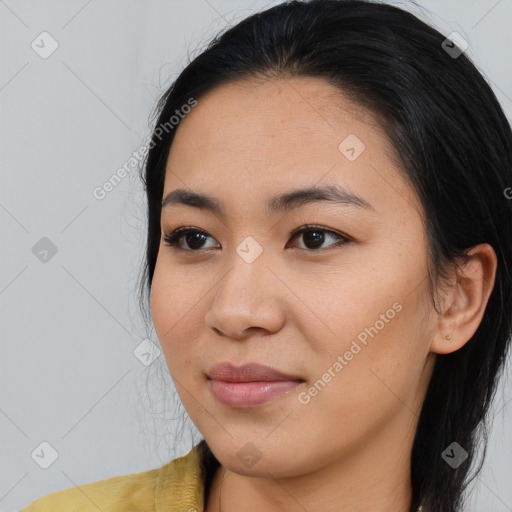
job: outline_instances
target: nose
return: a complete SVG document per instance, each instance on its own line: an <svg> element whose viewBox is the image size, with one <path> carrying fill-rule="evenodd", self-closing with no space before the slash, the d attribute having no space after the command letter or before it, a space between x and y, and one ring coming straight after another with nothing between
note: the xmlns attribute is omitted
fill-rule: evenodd
<svg viewBox="0 0 512 512"><path fill-rule="evenodd" d="M233 256L231 268L219 282L215 288L215 293L205 318L206 326L217 334L237 340L242 340L261 330L264 334L278 332L285 323L285 302L287 289L276 275L276 272L271 270L263 253L254 261L249 263L237 254Z"/></svg>

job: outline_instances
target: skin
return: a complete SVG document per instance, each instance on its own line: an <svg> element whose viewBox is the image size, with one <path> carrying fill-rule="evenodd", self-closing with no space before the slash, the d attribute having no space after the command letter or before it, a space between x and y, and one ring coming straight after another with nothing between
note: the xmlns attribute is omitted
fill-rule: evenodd
<svg viewBox="0 0 512 512"><path fill-rule="evenodd" d="M473 247L467 262L438 288L442 314L434 312L427 286L427 245L422 209L411 185L404 178L388 141L375 118L320 78L300 78L242 81L220 86L204 96L180 124L168 158L163 197L178 187L210 195L225 204L225 217L187 205L169 205L162 209L161 226L163 235L181 226L193 226L209 233L202 243L191 247L183 236L180 245L191 252L178 252L161 240L150 297L154 324L171 375L186 410L222 465L215 475L205 512L257 511L392 512L409 510L411 498L410 453L419 413L437 354L452 352L466 344L478 327L494 283L496 258L488 243ZM218 402L212 393L205 373L215 364L227 361L238 364L255 361L301 377L306 382L267 403L250 409L232 409ZM264 206L269 197L305 186L341 184L371 204L372 210L328 202L312 202L290 212L268 215ZM372 326L397 302L402 308L348 362L307 404L299 402L299 394L309 389L348 350L359 333ZM302 235L289 237L291 231L306 224L320 225L326 238L318 250ZM365 150L352 162L337 147L351 133L365 143ZM235 250L250 235L264 251L249 264ZM250 468L237 454L249 442L258 449L259 459ZM350 242L340 244L328 230L350 237Z"/></svg>

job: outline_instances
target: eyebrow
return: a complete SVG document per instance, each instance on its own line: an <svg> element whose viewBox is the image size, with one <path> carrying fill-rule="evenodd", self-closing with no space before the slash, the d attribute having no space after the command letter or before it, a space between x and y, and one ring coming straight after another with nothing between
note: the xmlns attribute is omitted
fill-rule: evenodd
<svg viewBox="0 0 512 512"><path fill-rule="evenodd" d="M269 215L281 212L287 212L299 208L304 205L316 202L331 202L342 205L359 207L365 209L375 211L373 207L368 201L340 186L332 185L324 185L294 190L286 193L275 196L269 199L266 206L266 210ZM190 206L214 213L223 216L225 215L225 208L222 202L213 197L184 189L175 189L166 195L161 204L162 209L170 205L176 204Z"/></svg>

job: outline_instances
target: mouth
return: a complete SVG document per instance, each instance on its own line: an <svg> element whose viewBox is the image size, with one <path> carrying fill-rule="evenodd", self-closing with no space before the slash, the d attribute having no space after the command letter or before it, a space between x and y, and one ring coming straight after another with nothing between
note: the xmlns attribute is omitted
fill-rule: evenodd
<svg viewBox="0 0 512 512"><path fill-rule="evenodd" d="M251 408L267 403L279 396L287 393L305 381L297 376L278 371L268 366L252 363L245 364L239 367L235 366L230 363L221 363L210 370L207 375L211 391L216 399L225 406L236 408Z"/></svg>

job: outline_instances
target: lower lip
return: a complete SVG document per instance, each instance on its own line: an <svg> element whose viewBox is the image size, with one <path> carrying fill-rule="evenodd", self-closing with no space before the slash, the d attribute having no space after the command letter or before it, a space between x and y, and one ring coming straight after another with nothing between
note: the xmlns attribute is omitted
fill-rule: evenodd
<svg viewBox="0 0 512 512"><path fill-rule="evenodd" d="M232 407L244 408L257 406L268 402L274 398L287 392L295 388L301 382L297 381L282 381L260 382L242 382L236 383L217 380L209 380L211 389L215 397L223 404Z"/></svg>

